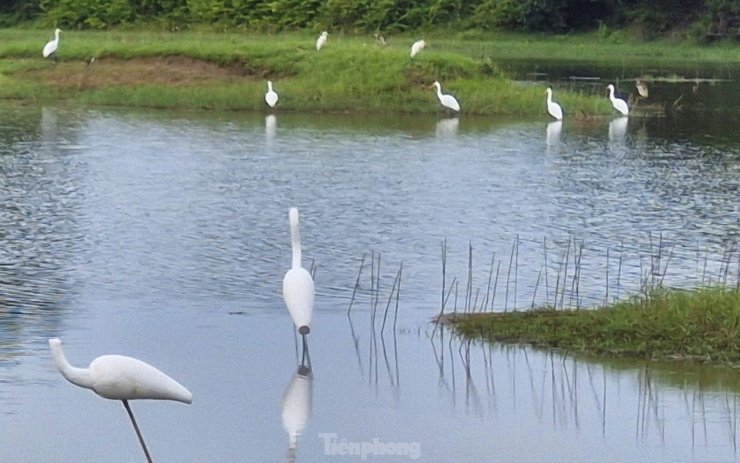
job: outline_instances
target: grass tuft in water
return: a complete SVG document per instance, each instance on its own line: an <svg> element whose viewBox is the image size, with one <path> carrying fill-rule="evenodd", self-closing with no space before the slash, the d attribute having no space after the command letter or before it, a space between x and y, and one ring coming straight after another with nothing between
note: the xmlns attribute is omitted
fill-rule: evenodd
<svg viewBox="0 0 740 463"><path fill-rule="evenodd" d="M554 348L594 355L623 356L662 360L679 360L740 365L740 290L715 287L691 290L659 288L650 290L647 298L634 298L596 309L557 310L551 307L519 312L467 314L455 317L453 325L456 332L468 338L480 338L492 341L530 344L541 347Z"/></svg>

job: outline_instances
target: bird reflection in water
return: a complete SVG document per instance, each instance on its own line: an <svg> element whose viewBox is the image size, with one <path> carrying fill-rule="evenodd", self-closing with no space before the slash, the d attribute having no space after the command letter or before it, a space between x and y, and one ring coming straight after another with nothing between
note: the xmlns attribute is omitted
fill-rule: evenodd
<svg viewBox="0 0 740 463"><path fill-rule="evenodd" d="M623 141L625 137L627 130L628 122L629 118L625 116L614 118L609 124L608 137L610 142L614 143Z"/></svg>
<svg viewBox="0 0 740 463"><path fill-rule="evenodd" d="M287 463L296 461L298 435L299 437L302 433L311 415L313 399L313 374L310 366L310 362L299 366L288 385L283 396L281 410L283 427L288 435L289 441L289 445L286 458Z"/></svg>
<svg viewBox="0 0 740 463"><path fill-rule="evenodd" d="M562 120L559 120L548 123L546 130L546 141L548 148L553 147L558 145L560 141L560 136L562 128Z"/></svg>
<svg viewBox="0 0 740 463"><path fill-rule="evenodd" d="M457 134L459 122L459 118L447 118L449 119L444 119L437 122L435 130L435 134L436 138L444 139L449 138L454 138Z"/></svg>
<svg viewBox="0 0 740 463"><path fill-rule="evenodd" d="M271 141L275 139L277 130L277 121L275 115L269 114L271 115L266 116L265 121L265 133L267 141Z"/></svg>

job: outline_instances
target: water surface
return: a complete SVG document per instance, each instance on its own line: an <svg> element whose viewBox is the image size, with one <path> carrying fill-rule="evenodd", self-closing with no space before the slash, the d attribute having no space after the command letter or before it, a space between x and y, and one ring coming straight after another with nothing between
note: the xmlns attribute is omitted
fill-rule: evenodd
<svg viewBox="0 0 740 463"><path fill-rule="evenodd" d="M136 356L164 370L194 392L194 404L136 402L132 404L155 461L358 461L358 456L333 454L332 442L394 444L418 449L421 461L730 461L736 457L738 375L725 369L579 359L520 347L461 343L428 323L441 310L443 245L446 241L445 291L451 291L446 310L485 306L486 310L519 310L558 299L563 306L590 306L635 292L648 272L660 276L667 285L688 286L737 278L739 152L738 131L707 135L703 126L665 117L581 122L567 119L559 128L542 119L309 116L60 108L10 107L0 113L0 297L0 457L5 461L144 461L123 407L66 383L52 366L46 339L61 336L70 362L82 366L105 352ZM282 302L280 283L290 261L288 208L300 208L305 263L316 262L317 311L310 339L311 385L294 379L298 364L293 328ZM365 259L351 314L346 316L364 254ZM390 289L402 265L400 296ZM412 459L409 454L371 458L392 461ZM296 449L289 450L290 433L299 433Z"/></svg>

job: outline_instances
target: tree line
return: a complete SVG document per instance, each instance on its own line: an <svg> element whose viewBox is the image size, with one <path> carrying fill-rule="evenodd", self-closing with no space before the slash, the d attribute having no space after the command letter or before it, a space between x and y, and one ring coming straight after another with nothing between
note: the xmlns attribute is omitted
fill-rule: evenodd
<svg viewBox="0 0 740 463"><path fill-rule="evenodd" d="M439 28L463 31L470 30L502 30L557 33L628 27L648 38L677 33L704 41L727 39L740 40L740 0L408 0L4 0L0 5L0 25L10 26L29 21L66 28L97 29L146 24L177 30L185 29L195 24L210 24L216 27L273 31L309 28L339 30L350 32L375 32L394 33Z"/></svg>

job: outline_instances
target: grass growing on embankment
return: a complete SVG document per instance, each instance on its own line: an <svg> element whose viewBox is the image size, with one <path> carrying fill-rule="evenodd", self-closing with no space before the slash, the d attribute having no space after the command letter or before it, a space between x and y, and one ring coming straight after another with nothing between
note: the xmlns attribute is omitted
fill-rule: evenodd
<svg viewBox="0 0 740 463"><path fill-rule="evenodd" d="M680 290L655 290L647 300L634 299L617 303L611 306L589 310L556 310L548 308L529 311L461 315L454 323L455 331L467 337L493 341L530 344L537 346L560 349L592 355L622 356L663 360L682 360L740 365L740 291L710 288L686 291Z"/></svg>
<svg viewBox="0 0 740 463"><path fill-rule="evenodd" d="M380 45L370 37L331 36L325 48L318 52L314 48L315 36L305 34L251 35L194 31L175 33L148 31L64 31L61 38L58 64L40 57L40 50L50 37L50 31L11 29L0 31L0 98L39 101L68 101L106 105L257 110L264 108L265 80L273 80L280 96L279 109L291 111L345 111L435 113L440 111L436 96L428 86L437 79L442 83L443 91L458 97L464 114L488 114L545 115L544 86L521 86L502 75L496 64L496 55L503 50L494 39L487 48L483 41L471 42L460 39L431 40L428 48L413 62L408 55L413 38L394 38L388 46ZM591 95L556 89L555 99L564 107L566 115L587 114L611 114L612 110L604 92ZM509 39L505 49L552 50L551 45L538 41ZM573 54L561 46L559 56L573 58ZM94 56L96 61L88 67L85 61Z"/></svg>

